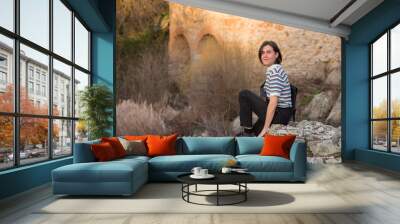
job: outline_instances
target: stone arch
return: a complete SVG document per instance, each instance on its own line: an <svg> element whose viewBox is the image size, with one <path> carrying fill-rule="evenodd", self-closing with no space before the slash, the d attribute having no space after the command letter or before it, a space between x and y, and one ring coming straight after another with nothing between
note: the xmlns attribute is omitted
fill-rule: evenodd
<svg viewBox="0 0 400 224"><path fill-rule="evenodd" d="M184 34L177 34L173 40L173 44L170 49L169 55L170 59L170 68L169 70L171 75L176 75L178 76L185 73L186 72L191 60L191 51L189 43L187 39Z"/></svg>
<svg viewBox="0 0 400 224"><path fill-rule="evenodd" d="M177 88L177 93L184 89L191 77L188 75L191 64L191 48L190 43L184 34L185 33L179 33L173 36L174 37L170 39L169 52L168 54L169 58L168 71L169 75L173 81L177 84L178 90Z"/></svg>
<svg viewBox="0 0 400 224"><path fill-rule="evenodd" d="M222 52L223 48L214 36L214 35L208 33L202 36L198 43L196 55L196 59L204 57L208 57L213 56Z"/></svg>

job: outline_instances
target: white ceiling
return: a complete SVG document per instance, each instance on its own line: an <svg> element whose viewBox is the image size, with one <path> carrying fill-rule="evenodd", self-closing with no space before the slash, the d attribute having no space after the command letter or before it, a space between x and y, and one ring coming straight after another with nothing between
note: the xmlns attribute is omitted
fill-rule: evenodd
<svg viewBox="0 0 400 224"><path fill-rule="evenodd" d="M343 37L347 38L351 31L350 27L363 16L384 1L382 0L170 0L170 1L214 11L255 19L272 22L305 29ZM348 8L339 14L338 13L349 4Z"/></svg>

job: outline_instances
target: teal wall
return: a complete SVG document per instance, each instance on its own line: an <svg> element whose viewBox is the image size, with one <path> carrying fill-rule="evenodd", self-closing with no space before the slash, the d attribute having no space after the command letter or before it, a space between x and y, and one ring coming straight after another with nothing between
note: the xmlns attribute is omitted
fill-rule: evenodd
<svg viewBox="0 0 400 224"><path fill-rule="evenodd" d="M93 74L92 83L104 83L114 92L114 83L115 75L114 62L115 26L115 0L66 0L71 6L80 16L92 31L92 50L91 54L92 58L92 70ZM62 166L72 163L72 157L49 161L41 163L4 171L0 172L0 199L22 192L47 183L51 181L51 171L56 168ZM110 127L110 132L116 131L113 127ZM115 127L115 115L113 117Z"/></svg>
<svg viewBox="0 0 400 224"><path fill-rule="evenodd" d="M113 93L114 97L114 102L116 102L115 91L115 35L115 14L116 10L115 1L99 1L98 6L99 10L105 19L108 27L109 28L107 32L93 32L91 40L92 42L92 70L93 74L92 81L94 83L100 83L104 84L110 88ZM109 132L113 135L115 135L116 115L115 107L114 105L113 116L113 127L110 127Z"/></svg>
<svg viewBox="0 0 400 224"><path fill-rule="evenodd" d="M400 156L369 150L369 143L370 139L369 134L370 125L369 120L369 59L369 49L368 44L394 24L400 22L400 0L386 0L356 23L351 28L351 34L348 40L343 42L344 52L342 68L343 76L343 101L342 105L343 122L342 135L343 139L342 154L344 160L355 160L393 170L400 170Z"/></svg>
<svg viewBox="0 0 400 224"><path fill-rule="evenodd" d="M46 162L22 167L10 170L0 172L0 199L25 191L38 186L42 185L51 181L51 171L56 168L62 166L67 165L72 163L72 157L57 160L47 161Z"/></svg>

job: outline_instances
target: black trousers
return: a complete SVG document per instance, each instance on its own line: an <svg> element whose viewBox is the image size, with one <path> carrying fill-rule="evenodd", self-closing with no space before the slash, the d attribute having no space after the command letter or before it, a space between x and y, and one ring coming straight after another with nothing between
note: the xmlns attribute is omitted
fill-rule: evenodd
<svg viewBox="0 0 400 224"><path fill-rule="evenodd" d="M269 101L263 98L248 90L242 90L239 94L240 116L240 126L252 128L251 132L255 133L257 136L261 132L264 126L266 113ZM281 108L277 107L271 124L280 124L287 125L292 115L292 108ZM258 119L254 125L252 125L252 111L258 116Z"/></svg>

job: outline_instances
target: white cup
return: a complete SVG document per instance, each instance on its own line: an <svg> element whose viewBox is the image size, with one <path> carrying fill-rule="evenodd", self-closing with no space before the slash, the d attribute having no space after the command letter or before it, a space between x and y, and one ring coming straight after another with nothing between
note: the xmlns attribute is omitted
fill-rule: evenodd
<svg viewBox="0 0 400 224"><path fill-rule="evenodd" d="M208 169L201 169L200 172L200 176L207 176L208 174Z"/></svg>
<svg viewBox="0 0 400 224"><path fill-rule="evenodd" d="M196 167L192 168L191 172L195 175L199 176L200 175L201 175L200 171L202 170L202 167Z"/></svg>
<svg viewBox="0 0 400 224"><path fill-rule="evenodd" d="M222 167L222 168L221 172L224 173L229 173L233 170L231 168L227 167Z"/></svg>

